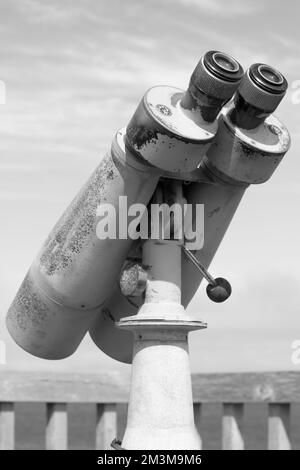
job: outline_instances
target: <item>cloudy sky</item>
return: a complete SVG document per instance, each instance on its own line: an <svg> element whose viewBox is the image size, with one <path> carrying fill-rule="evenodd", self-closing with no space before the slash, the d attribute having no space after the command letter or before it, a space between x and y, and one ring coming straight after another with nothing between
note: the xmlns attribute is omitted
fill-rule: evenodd
<svg viewBox="0 0 300 470"><path fill-rule="evenodd" d="M0 339L7 344L7 365L0 365L0 372L8 369L97 371L129 368L105 357L87 337L72 358L56 362L44 361L33 357L19 349L8 336L4 323L5 314L36 252L61 213L100 160L109 146L115 131L127 123L145 90L153 85L166 84L186 88L191 73L201 55L211 49L219 49L236 57L246 69L253 62L261 61L275 66L285 74L291 85L300 79L300 3L294 1L262 0L76 0L0 0L0 78L6 85L6 105L0 105L0 211L1 215L0 324ZM291 363L291 343L300 337L300 287L299 262L300 224L299 217L300 195L300 105L295 102L292 88L278 110L278 115L288 126L293 139L293 146L268 184L249 188L211 268L212 273L227 277L233 285L233 296L223 305L212 304L206 297L203 285L189 309L207 321L209 329L191 335L191 362L194 371L226 371L281 369L300 369Z"/></svg>

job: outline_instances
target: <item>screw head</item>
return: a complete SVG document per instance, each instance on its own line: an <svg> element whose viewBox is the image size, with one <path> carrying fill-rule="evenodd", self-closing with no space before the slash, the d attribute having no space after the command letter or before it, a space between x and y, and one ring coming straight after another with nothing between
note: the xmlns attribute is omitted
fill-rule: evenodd
<svg viewBox="0 0 300 470"><path fill-rule="evenodd" d="M162 114L166 116L171 116L172 114L172 110L171 112L170 108L165 105L161 104L157 104L156 107L159 111Z"/></svg>

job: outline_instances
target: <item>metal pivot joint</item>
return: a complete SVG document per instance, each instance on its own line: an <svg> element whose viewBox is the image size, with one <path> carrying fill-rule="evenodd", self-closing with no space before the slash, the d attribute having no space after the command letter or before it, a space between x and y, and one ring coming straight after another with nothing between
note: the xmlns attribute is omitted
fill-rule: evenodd
<svg viewBox="0 0 300 470"><path fill-rule="evenodd" d="M221 277L214 278L205 267L193 254L186 246L182 245L182 249L185 255L194 265L208 282L206 289L206 292L211 301L218 303L221 303L227 300L230 296L232 292L231 284L225 278ZM147 270L138 262L134 263L130 262L125 265L122 271L119 281L120 288L123 295L128 298L141 296L145 291L147 283Z"/></svg>

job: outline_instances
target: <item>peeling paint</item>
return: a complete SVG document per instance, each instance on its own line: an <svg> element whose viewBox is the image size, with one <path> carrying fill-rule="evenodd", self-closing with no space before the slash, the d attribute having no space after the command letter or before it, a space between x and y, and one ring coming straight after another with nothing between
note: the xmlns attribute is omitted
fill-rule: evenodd
<svg viewBox="0 0 300 470"><path fill-rule="evenodd" d="M32 327L37 328L42 325L49 314L49 310L42 297L38 293L29 273L28 272L8 312L7 321L18 327L21 330L25 332L27 329ZM44 337L44 332L37 329L36 332L40 337Z"/></svg>
<svg viewBox="0 0 300 470"><path fill-rule="evenodd" d="M143 98L127 127L126 133L128 145L143 159L153 166L165 170L174 172L189 171L196 169L217 131L217 123L208 123L202 119L198 112L183 109L179 103L184 93L177 88L160 86L150 89Z"/></svg>
<svg viewBox="0 0 300 470"><path fill-rule="evenodd" d="M90 234L96 234L96 211L98 206L103 200L105 190L108 182L119 176L115 165L109 152L106 156L77 196L63 215L50 234L44 246L40 259L41 265L45 268L47 275L52 275L57 271L61 269L66 269L72 262L74 256L80 252Z"/></svg>

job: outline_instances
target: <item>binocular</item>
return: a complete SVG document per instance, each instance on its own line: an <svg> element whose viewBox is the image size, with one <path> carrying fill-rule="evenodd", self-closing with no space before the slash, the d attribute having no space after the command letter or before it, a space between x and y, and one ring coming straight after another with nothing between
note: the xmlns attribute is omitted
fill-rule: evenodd
<svg viewBox="0 0 300 470"><path fill-rule="evenodd" d="M173 183L179 186L183 200L193 206L204 204L205 241L201 249L190 251L183 247L181 260L182 278L182 305L187 308L204 277L209 280L207 293L214 301L222 301L230 295L230 285L224 280L213 279L207 271L247 187L251 184L261 184L269 179L291 144L288 130L273 114L287 90L287 82L283 75L272 67L258 63L251 66L245 73L241 65L232 57L219 51L209 51L201 59L192 74L187 91L168 86L156 86L147 91L126 128L118 131L109 151L57 223L45 242L29 270L8 312L7 327L15 342L30 354L47 359L60 359L70 356L77 348L87 332L102 351L117 360L128 363L132 361L133 336L131 332L119 329L115 325L121 318L136 314L143 301L143 286L147 280L141 261L142 240L118 235L115 239L98 237L99 205L108 204L113 207L117 218L122 212L119 202L121 196L126 196L128 206L138 203L147 207L156 196L159 188L172 188ZM126 291L124 278L134 277L134 289ZM168 202L168 197L163 196L161 201Z"/></svg>

